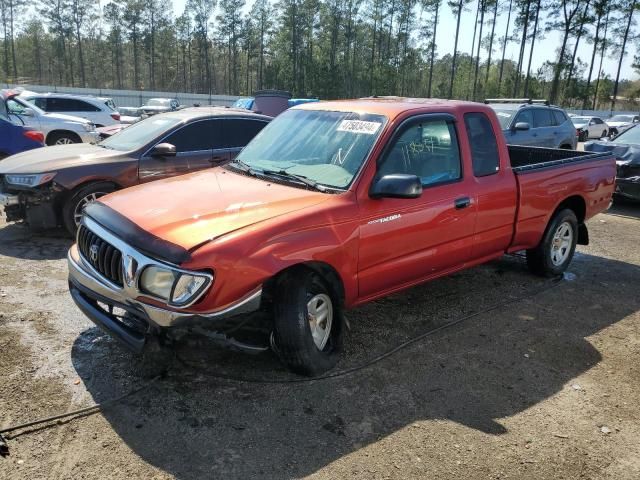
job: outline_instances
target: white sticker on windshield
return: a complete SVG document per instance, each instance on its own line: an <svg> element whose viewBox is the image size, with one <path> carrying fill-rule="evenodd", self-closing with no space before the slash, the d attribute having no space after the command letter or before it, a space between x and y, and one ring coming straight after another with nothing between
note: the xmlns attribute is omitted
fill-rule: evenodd
<svg viewBox="0 0 640 480"><path fill-rule="evenodd" d="M375 134L381 125L382 123L357 120L343 120L337 129L337 131L342 131L356 133L361 133L371 135Z"/></svg>

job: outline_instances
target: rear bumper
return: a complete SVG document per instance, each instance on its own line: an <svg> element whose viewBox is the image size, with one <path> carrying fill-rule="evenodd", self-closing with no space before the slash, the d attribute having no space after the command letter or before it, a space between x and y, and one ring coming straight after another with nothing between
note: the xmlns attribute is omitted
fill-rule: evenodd
<svg viewBox="0 0 640 480"><path fill-rule="evenodd" d="M69 284L71 296L82 312L99 327L112 335L133 351L141 351L148 336L160 333L164 330L183 327L199 326L214 328L226 323L230 318L258 310L261 304L262 288L257 289L230 305L220 310L204 313L195 313L181 312L154 306L128 297L124 291L115 287L106 280L102 280L80 255L75 244L68 252ZM113 313L113 308L123 310L119 316ZM126 319L121 318L126 311Z"/></svg>
<svg viewBox="0 0 640 480"><path fill-rule="evenodd" d="M616 180L615 195L622 197L640 201L640 176L635 177L627 178L617 178Z"/></svg>

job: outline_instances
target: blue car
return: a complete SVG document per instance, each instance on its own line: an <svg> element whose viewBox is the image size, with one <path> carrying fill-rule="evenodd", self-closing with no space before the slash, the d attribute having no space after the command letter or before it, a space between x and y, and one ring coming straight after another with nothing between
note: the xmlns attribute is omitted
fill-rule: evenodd
<svg viewBox="0 0 640 480"><path fill-rule="evenodd" d="M44 146L44 137L43 133L22 124L20 118L8 114L6 103L7 94L3 92L0 95L0 159L18 153L28 150Z"/></svg>

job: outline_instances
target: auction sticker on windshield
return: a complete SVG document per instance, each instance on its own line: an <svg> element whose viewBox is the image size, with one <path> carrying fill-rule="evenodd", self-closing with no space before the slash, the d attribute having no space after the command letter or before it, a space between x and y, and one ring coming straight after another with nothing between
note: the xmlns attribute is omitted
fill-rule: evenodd
<svg viewBox="0 0 640 480"><path fill-rule="evenodd" d="M356 133L360 133L372 135L375 134L381 125L381 123L375 122L356 120L343 120L337 129L337 131L342 131Z"/></svg>

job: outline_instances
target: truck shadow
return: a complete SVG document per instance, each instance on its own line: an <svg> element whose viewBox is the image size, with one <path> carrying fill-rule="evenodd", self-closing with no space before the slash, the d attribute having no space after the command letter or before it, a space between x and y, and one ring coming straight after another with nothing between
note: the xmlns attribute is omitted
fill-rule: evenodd
<svg viewBox="0 0 640 480"><path fill-rule="evenodd" d="M617 200L608 211L604 212L605 215L612 215L632 219L640 219L640 202L636 202L628 200Z"/></svg>
<svg viewBox="0 0 640 480"><path fill-rule="evenodd" d="M129 448L152 465L180 479L218 478L288 478L306 476L338 459L415 423L432 420L453 421L495 436L507 432L500 419L518 414L555 394L602 359L600 352L586 339L640 309L636 288L640 267L609 259L582 254L576 256L568 280L557 283L529 276L521 258L511 257L418 287L349 312L352 329L340 369L366 363L371 358L424 331L469 314L489 309L508 300L512 301L428 337L388 359L350 375L323 381L287 384L243 383L215 378L216 373L254 379L293 379L270 354L254 357L183 344L177 352L190 365L176 364L166 379L160 380L150 389L103 413L105 417ZM74 367L97 402L108 400L142 383L138 362L95 328L82 332L71 351Z"/></svg>
<svg viewBox="0 0 640 480"><path fill-rule="evenodd" d="M68 250L73 241L66 231L62 229L56 229L44 232L32 232L26 225L18 224L5 224L0 219L0 256L4 256L21 259L30 260L52 260L65 258Z"/></svg>

